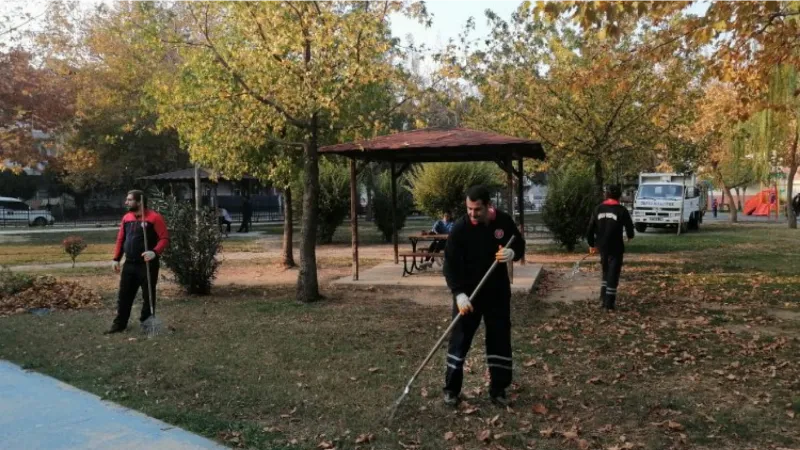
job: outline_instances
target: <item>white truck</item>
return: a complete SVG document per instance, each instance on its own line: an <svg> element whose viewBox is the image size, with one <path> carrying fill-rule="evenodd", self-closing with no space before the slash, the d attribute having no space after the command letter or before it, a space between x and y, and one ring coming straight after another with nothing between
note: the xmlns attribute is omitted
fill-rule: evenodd
<svg viewBox="0 0 800 450"><path fill-rule="evenodd" d="M661 173L639 173L639 183L634 202L633 221L637 232L644 232L649 227L657 228L672 227L679 228L679 233L684 233L690 230L698 230L706 208L704 192L698 185L694 174Z"/></svg>

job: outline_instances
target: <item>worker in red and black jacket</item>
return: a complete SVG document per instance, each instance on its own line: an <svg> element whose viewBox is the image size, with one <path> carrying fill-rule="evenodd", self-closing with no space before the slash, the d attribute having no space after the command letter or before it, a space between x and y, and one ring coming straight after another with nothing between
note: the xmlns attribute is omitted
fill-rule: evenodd
<svg viewBox="0 0 800 450"><path fill-rule="evenodd" d="M587 242L590 247L590 253L595 254L599 248L601 256L602 276L601 291L600 295L603 307L609 310L614 310L619 279L623 263L623 256L625 249L623 239L623 230L629 240L634 238L634 226L628 210L620 204L621 188L617 185L611 185L606 188L606 200L596 208L591 219L587 235Z"/></svg>
<svg viewBox="0 0 800 450"><path fill-rule="evenodd" d="M147 208L147 200L142 191L133 189L127 195L125 204L129 211L122 219L116 242L113 258L112 267L116 273L121 273L117 315L106 334L121 332L126 329L135 297L141 286L143 301L140 318L141 323L151 316L150 303L150 296L155 309L155 289L160 266L159 257L166 249L169 243L168 231L163 217L158 213ZM149 291L146 271L149 264L151 284ZM120 270L120 263L124 254L125 262ZM144 233L147 233L147 248L145 248Z"/></svg>

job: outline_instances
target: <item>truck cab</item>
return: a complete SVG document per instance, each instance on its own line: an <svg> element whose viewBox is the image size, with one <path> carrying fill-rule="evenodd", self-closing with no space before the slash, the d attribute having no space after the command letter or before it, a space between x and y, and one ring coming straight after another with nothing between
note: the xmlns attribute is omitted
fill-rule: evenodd
<svg viewBox="0 0 800 450"><path fill-rule="evenodd" d="M635 227L638 232L644 232L649 227L657 228L672 227L679 227L681 232L685 232L691 229L696 231L702 222L705 206L703 191L697 186L695 176L672 173L641 173L639 179L639 184L634 203L633 219Z"/></svg>

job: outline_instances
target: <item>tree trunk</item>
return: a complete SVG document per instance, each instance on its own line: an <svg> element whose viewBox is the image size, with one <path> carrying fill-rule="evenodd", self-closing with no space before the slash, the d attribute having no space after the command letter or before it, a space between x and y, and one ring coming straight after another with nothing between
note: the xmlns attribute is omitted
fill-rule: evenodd
<svg viewBox="0 0 800 450"><path fill-rule="evenodd" d="M283 267L288 268L292 268L296 266L293 256L293 217L292 198L291 187L287 187L284 191L284 230L282 252Z"/></svg>
<svg viewBox="0 0 800 450"><path fill-rule="evenodd" d="M741 211L742 209L742 202L740 188L738 187L735 188L737 203L737 208L736 206L737 211Z"/></svg>
<svg viewBox="0 0 800 450"><path fill-rule="evenodd" d="M786 199L785 205L788 221L788 227L791 229L797 229L797 215L793 208L793 188L794 180L798 167L797 154L798 144L798 140L800 137L800 121L796 120L795 129L795 134L789 156L789 171L787 180Z"/></svg>
<svg viewBox="0 0 800 450"><path fill-rule="evenodd" d="M738 223L738 210L733 196L729 187L722 183L722 187L728 199L729 203L730 216L729 221L732 223Z"/></svg>
<svg viewBox="0 0 800 450"><path fill-rule="evenodd" d="M600 159L596 159L594 165L594 173L596 186L598 190L598 194L602 197L603 196L604 182L604 176L603 172L602 163Z"/></svg>
<svg viewBox="0 0 800 450"><path fill-rule="evenodd" d="M316 254L315 249L317 241L317 226L319 210L318 198L319 194L318 138L318 116L313 114L310 129L311 135L304 147L305 163L302 226L301 261L297 287L296 298L302 302L313 302L320 299L317 273Z"/></svg>

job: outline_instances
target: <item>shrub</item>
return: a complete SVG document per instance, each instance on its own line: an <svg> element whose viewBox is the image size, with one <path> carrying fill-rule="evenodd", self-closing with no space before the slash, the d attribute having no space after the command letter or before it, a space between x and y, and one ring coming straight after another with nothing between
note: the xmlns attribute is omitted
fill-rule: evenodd
<svg viewBox="0 0 800 450"><path fill-rule="evenodd" d="M75 268L75 263L77 258L87 246L86 242L81 237L77 236L70 236L64 239L63 244L66 253L71 257L72 261L72 267Z"/></svg>
<svg viewBox="0 0 800 450"><path fill-rule="evenodd" d="M3 267L0 271L0 298L12 296L33 286L34 281L34 277L26 274L14 273L7 267Z"/></svg>
<svg viewBox="0 0 800 450"><path fill-rule="evenodd" d="M503 173L494 163L468 163L432 163L424 164L416 170L410 181L413 187L413 197L419 210L430 217L440 217L442 213L448 210L452 212L454 217L458 217L466 213L465 198L466 190L475 185L482 184L488 187L491 191L495 191L503 186Z"/></svg>
<svg viewBox="0 0 800 450"><path fill-rule="evenodd" d="M385 241L392 242L392 208L391 185L391 176L390 172L383 172L378 176L373 199L373 212L375 225L382 234ZM404 176L399 176L396 182L397 194L397 208L396 212L397 230L401 230L405 226L406 219L412 210L414 202L408 183L408 179Z"/></svg>
<svg viewBox="0 0 800 450"><path fill-rule="evenodd" d="M203 208L197 216L193 203L179 200L172 196L151 198L154 208L164 216L170 236L170 243L161 258L165 265L173 273L178 284L182 286L186 293L193 295L209 295L220 264L216 257L221 248L222 237L215 211L209 208ZM199 229L197 221L196 216L199 217Z"/></svg>
<svg viewBox="0 0 800 450"><path fill-rule="evenodd" d="M588 228L591 215L599 200L599 194L594 182L592 173L588 168L578 165L567 165L550 173L548 180L548 193L543 206L542 218L546 226L553 234L555 240L569 251L573 251L577 243L583 239Z"/></svg>
<svg viewBox="0 0 800 450"><path fill-rule="evenodd" d="M317 244L324 244L331 243L336 230L348 215L350 208L350 175L347 166L329 159L321 159L319 163L319 210L317 226ZM292 186L293 210L299 218L304 214L303 203L304 188L302 181L298 180Z"/></svg>

